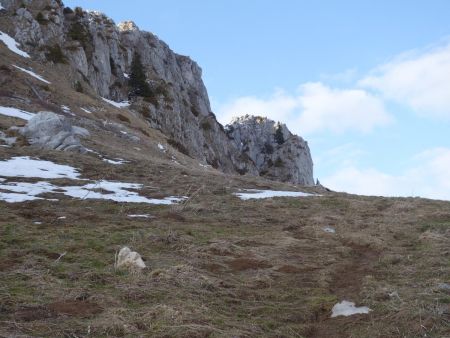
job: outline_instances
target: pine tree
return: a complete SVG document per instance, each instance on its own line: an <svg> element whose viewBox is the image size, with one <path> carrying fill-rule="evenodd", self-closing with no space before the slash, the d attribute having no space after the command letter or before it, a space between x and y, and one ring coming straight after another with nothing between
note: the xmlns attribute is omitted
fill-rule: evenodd
<svg viewBox="0 0 450 338"><path fill-rule="evenodd" d="M275 135L275 141L280 145L284 143L285 142L283 134L281 125L279 123L276 128Z"/></svg>
<svg viewBox="0 0 450 338"><path fill-rule="evenodd" d="M147 82L147 81L143 65L141 61L140 55L136 52L135 53L131 65L131 72L129 80L129 85L131 88L131 94L134 95L146 97L151 96L151 90Z"/></svg>

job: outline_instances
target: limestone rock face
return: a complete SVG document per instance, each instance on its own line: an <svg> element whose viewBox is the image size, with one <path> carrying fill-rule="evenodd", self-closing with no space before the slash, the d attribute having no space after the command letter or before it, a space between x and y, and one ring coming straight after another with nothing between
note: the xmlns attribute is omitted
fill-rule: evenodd
<svg viewBox="0 0 450 338"><path fill-rule="evenodd" d="M152 33L141 31L133 22L129 21L118 24L100 12L65 8L61 0L1 0L7 14L3 16L7 33L14 37L34 59L53 63L64 62L70 67L69 78L74 84L78 81L100 96L116 101L131 100L130 110L147 121L149 127L158 129L166 135L170 144L187 155L224 172L257 175L261 174L267 178L305 184L312 184L312 166L307 145L302 139L293 136L283 127L283 132L288 140L284 146L275 146L273 154L256 154L267 143L265 138L270 127L253 140L259 145L244 151L238 136L228 135L211 110L208 95L202 79L202 69L188 57L174 53L169 46ZM131 67L135 53L140 55L142 66L152 95L144 99L130 95L129 77L131 73ZM278 156L283 160L283 166L279 166ZM235 137L236 141L230 141L229 136Z"/></svg>
<svg viewBox="0 0 450 338"><path fill-rule="evenodd" d="M301 137L292 134L284 124L278 123L266 118L247 115L235 119L226 127L228 135L241 152L248 156L254 163L260 175L272 179L309 186L314 185L313 174L313 164L308 145Z"/></svg>
<svg viewBox="0 0 450 338"><path fill-rule="evenodd" d="M79 137L85 137L89 136L89 132L86 129L72 125L68 119L64 117L51 112L41 112L28 121L27 125L19 130L20 133L27 138L29 143L33 145L47 149L51 149L67 151L73 151L83 153L87 152L86 148L81 145Z"/></svg>

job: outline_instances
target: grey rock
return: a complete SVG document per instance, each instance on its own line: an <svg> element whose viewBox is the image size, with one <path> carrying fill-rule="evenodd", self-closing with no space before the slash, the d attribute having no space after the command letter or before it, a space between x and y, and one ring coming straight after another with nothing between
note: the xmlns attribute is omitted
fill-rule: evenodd
<svg viewBox="0 0 450 338"><path fill-rule="evenodd" d="M67 151L73 151L82 153L86 153L87 149L80 144L80 137L88 137L89 133L86 129L72 125L68 118L50 112L41 112L29 120L26 126L19 129L19 132L28 139L28 142L32 145L47 149L51 149Z"/></svg>
<svg viewBox="0 0 450 338"><path fill-rule="evenodd" d="M54 0L40 0L26 1L26 8L22 8L23 0L2 0L9 13L14 14L11 21L14 26L15 38L34 59L46 60L45 50L50 46L60 46L72 69L72 79L87 82L98 95L117 101L127 100L129 95L127 74L131 74L131 65L135 52L139 53L149 84L154 94L151 102L146 102L140 98L134 98L130 109L147 120L149 126L158 129L167 136L171 144L189 156L224 172L257 175L262 175L266 178L308 185L312 185L312 163L307 144L301 138L294 136L282 125L283 136L288 140L282 147L275 146L273 155L256 153L264 148L265 140L271 134L269 125L257 135L252 133L254 142L263 142L246 151L241 145L237 135L233 136L235 140L230 140L223 126L219 124L212 112L207 92L202 79L202 69L188 57L173 52L169 46L152 33L142 31L131 21L123 22L117 25L104 14L96 11L78 11L64 14L62 2ZM39 11L49 20L44 24L40 24L34 19ZM278 157L283 161L284 166L270 165L275 163L279 164Z"/></svg>
<svg viewBox="0 0 450 338"><path fill-rule="evenodd" d="M266 118L247 115L242 117L236 118L226 127L228 135L242 153L246 155L254 162L259 173L267 178L309 186L314 185L313 172L313 164L309 148L307 142L300 137L292 134L284 124L278 123Z"/></svg>

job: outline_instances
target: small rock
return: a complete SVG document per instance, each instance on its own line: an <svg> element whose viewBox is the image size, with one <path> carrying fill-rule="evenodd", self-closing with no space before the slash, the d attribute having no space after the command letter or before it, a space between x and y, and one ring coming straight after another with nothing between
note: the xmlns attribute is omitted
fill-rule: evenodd
<svg viewBox="0 0 450 338"><path fill-rule="evenodd" d="M139 253L132 251L131 250L131 249L127 247L123 247L119 252L118 257L117 255L116 269L120 269L141 270L145 268L146 268L146 266Z"/></svg>
<svg viewBox="0 0 450 338"><path fill-rule="evenodd" d="M325 232L330 233L334 233L332 234L336 233L336 232L335 228L327 226L328 227L324 227L323 230Z"/></svg>
<svg viewBox="0 0 450 338"><path fill-rule="evenodd" d="M438 290L445 293L450 294L450 284L446 283L440 283L438 286Z"/></svg>

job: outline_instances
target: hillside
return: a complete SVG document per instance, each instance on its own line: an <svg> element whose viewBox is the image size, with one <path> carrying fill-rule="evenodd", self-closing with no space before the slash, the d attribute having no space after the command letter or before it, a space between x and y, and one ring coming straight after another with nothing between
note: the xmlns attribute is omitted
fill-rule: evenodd
<svg viewBox="0 0 450 338"><path fill-rule="evenodd" d="M199 67L189 58L177 55L151 33L141 32L131 23L115 26L104 14L65 9L61 1L0 1L0 111L0 337L378 337L450 337L450 202L423 199L371 197L337 193L312 184L312 161L304 173L267 166L269 162L299 150L299 156L311 160L305 140L290 134L285 126L266 120L247 132L222 128L211 114ZM131 74L131 61L122 58L134 54L134 39L154 42L153 59L141 60L147 69L154 64L154 84L167 83L167 92L161 89L151 103L138 95L128 98L126 75ZM147 268L137 270L117 268L118 253L125 245L141 255ZM91 42L65 40L76 19L91 30L109 31L111 38L100 38L96 31ZM100 68L101 51L114 50L112 40L117 42L117 55L113 57L117 75ZM270 144L274 149L258 155L279 129L285 142ZM73 65L85 55L85 74ZM51 48L60 37L62 54ZM130 40L126 54L118 41ZM308 181L287 179L291 172ZM199 89L199 95L193 97L184 91ZM247 140L248 149L240 149L240 141ZM34 44L23 43L32 36ZM98 45L107 40L108 49ZM336 316L340 307L345 315Z"/></svg>

